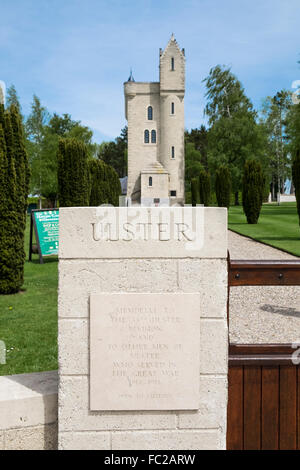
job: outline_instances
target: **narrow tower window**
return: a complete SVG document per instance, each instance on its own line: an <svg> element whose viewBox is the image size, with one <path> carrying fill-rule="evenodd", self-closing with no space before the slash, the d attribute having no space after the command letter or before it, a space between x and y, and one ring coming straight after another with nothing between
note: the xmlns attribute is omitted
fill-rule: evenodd
<svg viewBox="0 0 300 470"><path fill-rule="evenodd" d="M151 132L151 143L156 143L156 132L157 131L153 130Z"/></svg>
<svg viewBox="0 0 300 470"><path fill-rule="evenodd" d="M175 105L173 101L171 104L171 113L172 115L175 114Z"/></svg>
<svg viewBox="0 0 300 470"><path fill-rule="evenodd" d="M150 176L149 179L149 186L152 186L152 176Z"/></svg>
<svg viewBox="0 0 300 470"><path fill-rule="evenodd" d="M145 144L149 143L149 130L145 130L144 133L144 143L147 143Z"/></svg>
<svg viewBox="0 0 300 470"><path fill-rule="evenodd" d="M175 148L176 147L172 146L171 151L171 156L173 160L175 157Z"/></svg>
<svg viewBox="0 0 300 470"><path fill-rule="evenodd" d="M172 57L171 60L171 71L174 71L175 69L175 64L174 57Z"/></svg>
<svg viewBox="0 0 300 470"><path fill-rule="evenodd" d="M148 120L153 120L153 110L152 106L149 106L148 109Z"/></svg>

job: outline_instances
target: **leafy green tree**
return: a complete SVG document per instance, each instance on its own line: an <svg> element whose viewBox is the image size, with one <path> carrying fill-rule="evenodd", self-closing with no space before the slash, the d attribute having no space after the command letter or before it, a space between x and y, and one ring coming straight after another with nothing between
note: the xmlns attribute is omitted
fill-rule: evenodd
<svg viewBox="0 0 300 470"><path fill-rule="evenodd" d="M215 187L217 202L219 207L225 207L229 208L230 204L232 183L230 169L225 165L220 165L216 171Z"/></svg>
<svg viewBox="0 0 300 470"><path fill-rule="evenodd" d="M210 127L208 136L209 148L209 157L210 169L214 172L222 163L229 167L232 177L232 186L235 193L235 200L238 205L238 192L241 187L242 175L244 164L247 159L255 156L265 163L266 156L266 148L265 137L256 121L256 113L240 82L230 69L218 65L210 70L208 77L204 80L207 90L206 95L208 102L205 110L209 121Z"/></svg>
<svg viewBox="0 0 300 470"><path fill-rule="evenodd" d="M31 181L31 193L39 195L40 203L40 209L41 207L41 203L43 192L44 175L48 173L44 171L44 157L43 150L45 131L45 126L49 123L50 115L46 108L41 103L40 99L34 94L31 108L31 112L27 119L25 126L27 137L27 152L28 152L32 176Z"/></svg>
<svg viewBox="0 0 300 470"><path fill-rule="evenodd" d="M88 161L88 152L85 144L73 138L63 138L59 140L57 157L58 159L58 195L60 206L64 207L87 206L89 205L90 190L90 183Z"/></svg>
<svg viewBox="0 0 300 470"><path fill-rule="evenodd" d="M286 177L290 177L290 165L288 143L285 137L285 129L287 122L287 117L292 104L291 93L285 90L281 90L274 97L268 96L263 103L262 112L262 121L265 127L268 141L268 167L267 169L272 181L273 201L275 198L275 187L277 187L277 201L280 202L280 190Z"/></svg>
<svg viewBox="0 0 300 470"><path fill-rule="evenodd" d="M93 131L86 126L82 126L81 121L74 121L69 114L64 114L60 116L54 113L49 122L47 129L51 135L56 135L57 138L62 137L74 138L83 142L86 146L90 157L94 157L96 153L97 145L92 141L93 137Z"/></svg>
<svg viewBox="0 0 300 470"><path fill-rule="evenodd" d="M94 156L97 146L92 142L93 132L88 127L81 125L81 121L74 121L68 113L61 116L55 113L52 117L48 112L46 108L42 106L39 99L35 96L32 106L32 111L26 123L27 135L27 147L30 158L32 171L31 192L35 194L39 194L48 200L51 206L55 206L58 194L57 167L57 153L59 138L63 137L74 138L85 144L90 157Z"/></svg>
<svg viewBox="0 0 300 470"><path fill-rule="evenodd" d="M24 277L24 264L25 260L24 241L26 214L26 206L28 193L29 179L29 171L27 154L25 150L24 139L21 117L18 108L12 104L8 110L4 112L4 107L1 103L0 108L0 294L8 294L17 293L20 289L23 283Z"/></svg>
<svg viewBox="0 0 300 470"><path fill-rule="evenodd" d="M201 170L203 169L201 153L197 150L195 148L195 144L191 142L187 142L185 146L185 177L186 183L190 183L192 179L199 176Z"/></svg>
<svg viewBox="0 0 300 470"><path fill-rule="evenodd" d="M248 224L257 224L259 217L261 209L263 198L264 181L264 177L261 164L256 160L247 160L245 164L244 170L243 181L243 206L244 212L246 216Z"/></svg>
<svg viewBox="0 0 300 470"><path fill-rule="evenodd" d="M206 170L208 170L208 131L204 125L201 125L200 128L193 129L192 128L190 132L186 131L185 134L185 142L194 144L194 147L196 151L200 152L201 158L201 163Z"/></svg>
<svg viewBox="0 0 300 470"><path fill-rule="evenodd" d="M104 142L99 146L97 155L98 159L103 160L107 164L113 167L116 171L120 178L126 176L127 170L127 145L128 141L127 132L127 126L121 130L120 136L115 139L115 141L108 142Z"/></svg>
<svg viewBox="0 0 300 470"><path fill-rule="evenodd" d="M294 186L295 186L295 192L297 204L297 208L299 219L299 225L300 223L300 150L297 150L296 154L293 159L292 173Z"/></svg>
<svg viewBox="0 0 300 470"><path fill-rule="evenodd" d="M192 206L196 206L199 202L199 191L198 193L199 182L198 178L192 178L191 183L191 192Z"/></svg>
<svg viewBox="0 0 300 470"><path fill-rule="evenodd" d="M209 206L211 197L211 190L210 175L206 170L202 169L199 174L199 187L200 203L205 205L203 206Z"/></svg>
<svg viewBox="0 0 300 470"><path fill-rule="evenodd" d="M285 129L286 133L286 138L288 142L288 146L289 154L293 162L292 176L296 194L297 202L298 214L299 212L300 197L299 182L299 167L300 135L300 88L292 95L292 104L290 107L286 117L286 125ZM298 63L300 64L300 60Z"/></svg>
<svg viewBox="0 0 300 470"><path fill-rule="evenodd" d="M110 166L106 164L102 161L97 159L91 159L89 162L91 188L89 204L91 206L98 206L104 204L110 204L115 206L119 206L119 197L121 193L121 187L119 177L116 171Z"/></svg>

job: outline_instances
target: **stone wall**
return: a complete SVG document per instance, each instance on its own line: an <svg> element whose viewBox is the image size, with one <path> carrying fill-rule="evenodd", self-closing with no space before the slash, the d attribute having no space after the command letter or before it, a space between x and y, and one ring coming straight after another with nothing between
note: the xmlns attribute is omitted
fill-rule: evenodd
<svg viewBox="0 0 300 470"><path fill-rule="evenodd" d="M128 122L128 172L127 195L131 197L135 200L137 196L136 191L140 190L141 180L140 182L141 171L151 164L159 160L159 156L158 152L161 135L160 128L160 106L159 83L149 83L127 82L124 86L126 113L126 118ZM150 134L150 140L148 144L144 144L144 132L147 128ZM149 121L147 111L150 105L153 109L153 119ZM151 131L156 130L156 143L151 143Z"/></svg>
<svg viewBox="0 0 300 470"><path fill-rule="evenodd" d="M154 241L132 240L106 241L93 236L93 227L98 217L96 208L62 208L60 212L59 310L59 449L224 449L226 444L227 366L228 334L226 316L227 286L227 214L224 208L197 208L203 225L203 244L194 251L184 250L184 240ZM90 411L89 398L89 301L91 293L117 293L121 292L152 293L199 293L201 301L199 312L200 322L200 369L199 409L190 411L173 410L165 411Z"/></svg>
<svg viewBox="0 0 300 470"><path fill-rule="evenodd" d="M58 379L57 371L6 376L0 377L0 450L50 450L57 449L57 401Z"/></svg>

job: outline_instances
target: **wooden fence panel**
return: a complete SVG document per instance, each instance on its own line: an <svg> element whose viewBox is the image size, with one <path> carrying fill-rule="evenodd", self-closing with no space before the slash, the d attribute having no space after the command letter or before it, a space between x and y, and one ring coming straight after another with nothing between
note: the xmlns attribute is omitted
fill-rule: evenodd
<svg viewBox="0 0 300 470"><path fill-rule="evenodd" d="M232 450L254 449L273 450L300 450L300 366L292 361L295 350L290 344L248 344L244 345L230 344L229 349L229 391L227 421L227 449ZM269 260L231 260L228 252L228 294L227 315L229 323L229 299L231 286L278 285L300 285L300 260L277 261Z"/></svg>
<svg viewBox="0 0 300 470"><path fill-rule="evenodd" d="M262 437L261 450L278 450L279 446L279 373L279 366L262 366L262 408L261 412L262 426Z"/></svg>
<svg viewBox="0 0 300 470"><path fill-rule="evenodd" d="M228 378L229 388L230 392L228 398L228 415L230 416L230 420L228 420L227 429L227 447L233 450L239 450L243 448L243 430L244 426L243 419L243 366L237 366L229 369L229 373Z"/></svg>
<svg viewBox="0 0 300 470"><path fill-rule="evenodd" d="M245 366L244 369L244 450L260 450L261 444L261 370L261 366Z"/></svg>
<svg viewBox="0 0 300 470"><path fill-rule="evenodd" d="M227 434L227 449L232 450L291 450L300 449L300 366L292 363L292 355L294 351L290 345L231 345L229 353L229 388Z"/></svg>
<svg viewBox="0 0 300 470"><path fill-rule="evenodd" d="M279 436L279 446L280 450L296 450L297 446L297 368L294 366L280 366L280 423L279 427L280 431Z"/></svg>

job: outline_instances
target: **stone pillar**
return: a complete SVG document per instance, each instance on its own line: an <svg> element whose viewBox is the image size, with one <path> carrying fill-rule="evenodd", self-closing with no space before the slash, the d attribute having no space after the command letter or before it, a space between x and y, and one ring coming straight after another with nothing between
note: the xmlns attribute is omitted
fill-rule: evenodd
<svg viewBox="0 0 300 470"><path fill-rule="evenodd" d="M227 290L227 210L222 208L60 208L59 296L59 449L104 449L108 450L169 449L226 449L227 373L228 336L226 314ZM166 379L171 386L166 390Z"/></svg>

